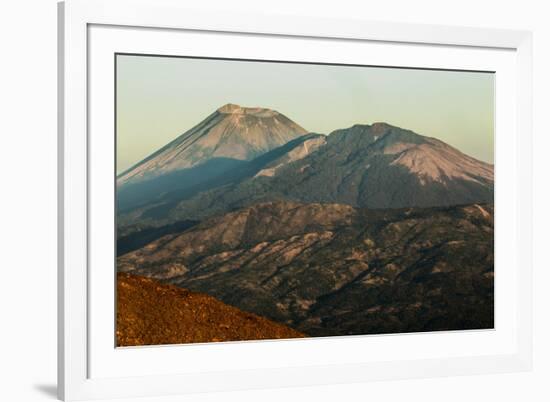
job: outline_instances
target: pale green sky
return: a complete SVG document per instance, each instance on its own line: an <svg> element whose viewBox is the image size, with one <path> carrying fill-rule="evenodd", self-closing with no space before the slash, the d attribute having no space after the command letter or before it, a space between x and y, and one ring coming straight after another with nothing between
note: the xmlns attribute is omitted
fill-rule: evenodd
<svg viewBox="0 0 550 402"><path fill-rule="evenodd" d="M467 154L493 164L494 98L494 74L485 73L298 64L119 55L117 59L117 174L133 165L198 123L223 104L232 103L250 107L260 106L277 110L309 131L328 134L336 129L349 127L358 123L384 122L443 140Z"/></svg>

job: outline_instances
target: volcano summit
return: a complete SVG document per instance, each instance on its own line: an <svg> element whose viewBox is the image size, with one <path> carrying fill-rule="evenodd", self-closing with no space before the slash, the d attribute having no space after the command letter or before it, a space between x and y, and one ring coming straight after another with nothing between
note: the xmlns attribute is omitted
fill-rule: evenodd
<svg viewBox="0 0 550 402"><path fill-rule="evenodd" d="M306 133L305 129L277 111L271 109L242 107L234 104L225 104L198 124L146 158L118 176L117 185L135 183L155 178L159 176L194 167L214 159L228 159L240 161L250 160L262 154Z"/></svg>

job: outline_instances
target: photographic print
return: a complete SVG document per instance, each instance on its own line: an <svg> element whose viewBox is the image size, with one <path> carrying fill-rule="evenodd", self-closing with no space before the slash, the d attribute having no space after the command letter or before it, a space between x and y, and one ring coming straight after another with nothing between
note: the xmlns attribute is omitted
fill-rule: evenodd
<svg viewBox="0 0 550 402"><path fill-rule="evenodd" d="M116 346L130 346L487 329L494 329L494 76L492 72L442 70L287 62L118 54L115 65L116 105L116 310Z"/></svg>

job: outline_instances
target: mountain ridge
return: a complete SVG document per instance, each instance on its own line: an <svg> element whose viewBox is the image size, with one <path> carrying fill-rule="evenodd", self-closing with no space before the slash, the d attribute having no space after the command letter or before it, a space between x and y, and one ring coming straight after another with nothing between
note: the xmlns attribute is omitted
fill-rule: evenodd
<svg viewBox="0 0 550 402"><path fill-rule="evenodd" d="M141 181L153 178L170 172L193 167L213 158L220 157L241 160L249 160L308 132L284 115L274 110L263 108L247 108L232 104L226 104L212 113L196 125L117 176L117 185L120 186L128 183Z"/></svg>
<svg viewBox="0 0 550 402"><path fill-rule="evenodd" d="M236 181L219 185L183 198L161 199L155 208L146 208L132 215L132 219L153 224L164 224L185 219L200 219L259 202L282 200L304 202L339 203L374 209L389 208L447 206L482 202L492 202L494 185L493 166L466 155L444 142L384 123L378 123L371 125L355 125L349 128L336 130L327 136L311 137L320 143L314 150L298 157L290 156L310 134L296 139L298 147L279 152L285 145L269 152L280 153L279 162L273 160L263 163L263 155L248 163L262 167L252 175L243 175ZM123 218L122 223L130 221Z"/></svg>
<svg viewBox="0 0 550 402"><path fill-rule="evenodd" d="M280 201L258 204L205 220L200 224L184 231L165 236L139 249L118 258L118 271L146 276L192 290L207 293L230 305L258 314L312 336L319 336L477 328L493 328L493 240L494 210L492 204L475 204L464 206L373 211L340 204L305 204Z"/></svg>
<svg viewBox="0 0 550 402"><path fill-rule="evenodd" d="M274 110L226 104L215 111L211 120L181 140L194 139L209 147L207 152L173 147L157 161L182 159L197 163L189 167L162 168L142 181L117 187L117 272L142 276L194 292L205 293L226 305L264 317L308 336L322 336L494 328L494 166L467 155L443 141L383 122L360 124L332 131L329 135L293 131ZM226 139L247 134L246 127L264 132L263 123L286 126L281 144L262 142L267 136L251 136L246 157L237 145L235 154L216 153L220 144L233 149L234 143ZM255 141L259 138L266 149L259 150Z"/></svg>

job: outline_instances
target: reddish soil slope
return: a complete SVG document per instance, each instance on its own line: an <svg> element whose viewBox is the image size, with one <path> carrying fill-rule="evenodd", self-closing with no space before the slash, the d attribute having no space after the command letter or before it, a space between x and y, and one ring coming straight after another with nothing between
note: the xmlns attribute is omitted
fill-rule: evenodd
<svg viewBox="0 0 550 402"><path fill-rule="evenodd" d="M166 285L154 280L130 274L119 273L117 280L117 346L128 346L213 342L270 339L299 338L305 336L290 328L253 314L248 313L223 303L208 295L193 292L170 285Z"/></svg>

